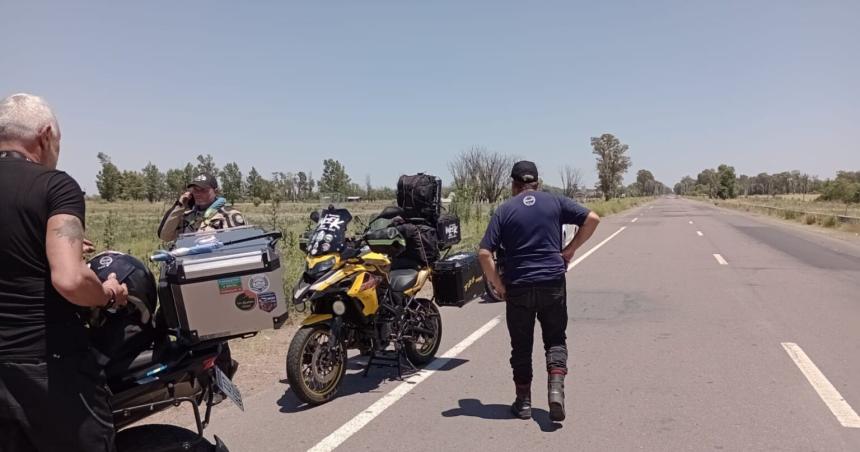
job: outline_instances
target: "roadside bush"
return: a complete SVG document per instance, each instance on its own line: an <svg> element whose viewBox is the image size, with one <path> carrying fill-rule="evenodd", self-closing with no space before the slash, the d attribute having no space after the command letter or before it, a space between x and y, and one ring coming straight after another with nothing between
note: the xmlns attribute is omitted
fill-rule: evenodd
<svg viewBox="0 0 860 452"><path fill-rule="evenodd" d="M808 214L803 216L802 220L804 224L808 225L812 225L816 223L817 219L815 215Z"/></svg>
<svg viewBox="0 0 860 452"><path fill-rule="evenodd" d="M824 227L831 228L836 227L837 223L837 220L835 216L832 216L828 215L823 218L821 224Z"/></svg>

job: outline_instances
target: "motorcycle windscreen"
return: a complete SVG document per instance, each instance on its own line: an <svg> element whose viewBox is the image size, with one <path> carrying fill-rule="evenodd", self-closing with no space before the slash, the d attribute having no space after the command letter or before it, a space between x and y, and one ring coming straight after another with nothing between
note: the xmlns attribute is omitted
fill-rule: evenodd
<svg viewBox="0 0 860 452"><path fill-rule="evenodd" d="M321 212L320 219L316 228L308 244L308 253L312 256L342 251L346 239L347 229L352 217L347 209L337 208L324 210Z"/></svg>

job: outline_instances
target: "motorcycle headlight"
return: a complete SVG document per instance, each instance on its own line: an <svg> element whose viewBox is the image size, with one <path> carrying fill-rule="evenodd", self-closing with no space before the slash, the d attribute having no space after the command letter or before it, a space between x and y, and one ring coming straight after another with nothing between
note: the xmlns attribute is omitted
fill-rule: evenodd
<svg viewBox="0 0 860 452"><path fill-rule="evenodd" d="M327 272L332 269L337 259L333 256L318 263L312 267L307 270L308 275L313 277L317 277Z"/></svg>

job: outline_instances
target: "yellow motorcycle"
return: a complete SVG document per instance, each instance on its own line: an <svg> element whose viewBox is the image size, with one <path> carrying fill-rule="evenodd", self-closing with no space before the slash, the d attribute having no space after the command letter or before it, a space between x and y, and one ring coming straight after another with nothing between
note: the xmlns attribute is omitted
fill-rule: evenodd
<svg viewBox="0 0 860 452"><path fill-rule="evenodd" d="M300 245L306 253L306 268L293 293L295 304L309 306L311 311L292 340L287 354L286 369L290 387L301 401L314 405L324 403L334 398L343 380L347 365L347 349L357 349L370 357L365 372L376 362L397 360L394 366L400 371L400 360L405 359L414 366L421 366L433 360L441 342L442 326L438 309L432 300L417 296L431 275L430 267L391 270L392 260L405 248L405 239L387 218L377 218L357 238L347 238L347 228L352 218L348 210L331 206L320 213L314 212L311 218L317 225L304 239Z"/></svg>

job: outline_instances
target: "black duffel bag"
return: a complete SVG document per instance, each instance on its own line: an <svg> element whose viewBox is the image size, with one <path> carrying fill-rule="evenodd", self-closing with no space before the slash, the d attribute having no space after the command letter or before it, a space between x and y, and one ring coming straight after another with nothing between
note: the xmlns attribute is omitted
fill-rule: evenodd
<svg viewBox="0 0 860 452"><path fill-rule="evenodd" d="M438 241L435 228L427 224L418 224L411 222L406 222L396 226L406 241L406 246L403 252L393 264L393 268L426 267L431 265L439 259L439 250Z"/></svg>
<svg viewBox="0 0 860 452"><path fill-rule="evenodd" d="M414 175L402 175L399 179L397 185L397 205L405 211L407 219L412 218L422 218L434 224L438 220L441 210L441 178L421 173Z"/></svg>

